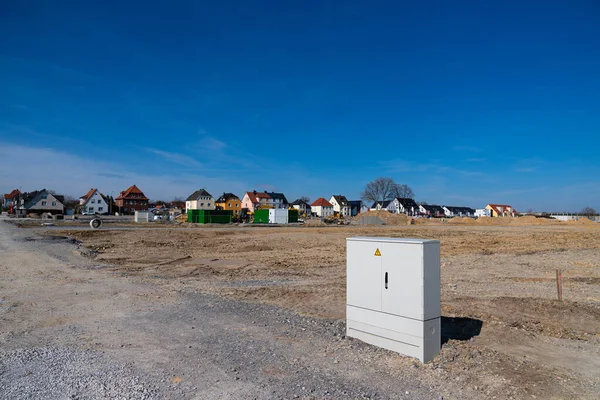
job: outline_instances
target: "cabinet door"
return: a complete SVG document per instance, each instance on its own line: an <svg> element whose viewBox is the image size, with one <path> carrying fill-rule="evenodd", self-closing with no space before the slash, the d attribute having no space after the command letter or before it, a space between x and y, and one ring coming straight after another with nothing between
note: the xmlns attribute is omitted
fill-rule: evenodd
<svg viewBox="0 0 600 400"><path fill-rule="evenodd" d="M377 311L381 311L381 292L382 288L381 281L381 256L376 256L377 249L381 249L381 243L362 241L347 241L347 304L353 306L364 308Z"/></svg>
<svg viewBox="0 0 600 400"><path fill-rule="evenodd" d="M420 244L386 243L381 252L382 254L382 311L388 313L392 314L420 320L423 320L423 277L422 273L423 255L423 246ZM387 286L386 283L386 273L387 275Z"/></svg>

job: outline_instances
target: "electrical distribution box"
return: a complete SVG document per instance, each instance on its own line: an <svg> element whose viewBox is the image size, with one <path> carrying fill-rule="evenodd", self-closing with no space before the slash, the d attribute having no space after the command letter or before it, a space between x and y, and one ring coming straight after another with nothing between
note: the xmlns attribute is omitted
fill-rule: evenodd
<svg viewBox="0 0 600 400"><path fill-rule="evenodd" d="M428 362L438 354L441 346L440 265L440 242L436 240L367 237L347 238L347 336L356 338L371 344L417 358L424 362Z"/></svg>

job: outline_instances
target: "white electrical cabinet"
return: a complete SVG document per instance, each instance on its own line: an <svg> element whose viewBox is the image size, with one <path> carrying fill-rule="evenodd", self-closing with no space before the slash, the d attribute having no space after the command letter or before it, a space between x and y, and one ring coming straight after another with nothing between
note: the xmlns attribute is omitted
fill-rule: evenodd
<svg viewBox="0 0 600 400"><path fill-rule="evenodd" d="M440 242L435 240L365 237L347 238L347 336L356 338L371 344L417 358L424 362L428 362L438 354L441 346L440 265Z"/></svg>
<svg viewBox="0 0 600 400"><path fill-rule="evenodd" d="M288 209L270 209L269 212L269 223L278 224L287 224L288 222Z"/></svg>

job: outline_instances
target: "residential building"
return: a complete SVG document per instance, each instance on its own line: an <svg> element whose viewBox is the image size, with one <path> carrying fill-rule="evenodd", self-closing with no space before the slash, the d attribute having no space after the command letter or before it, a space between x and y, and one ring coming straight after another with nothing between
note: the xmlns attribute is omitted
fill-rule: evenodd
<svg viewBox="0 0 600 400"><path fill-rule="evenodd" d="M136 185L133 185L128 188L120 193L120 194L115 200L115 205L117 206L120 213L129 214L133 214L137 211L148 211L148 198L144 194Z"/></svg>
<svg viewBox="0 0 600 400"><path fill-rule="evenodd" d="M273 192L264 192L268 194L271 199L272 208L279 209L287 209L289 208L289 204L284 194L283 193Z"/></svg>
<svg viewBox="0 0 600 400"><path fill-rule="evenodd" d="M311 206L306 202L300 199L296 200L290 204L291 207L298 210L300 215L310 215L311 211Z"/></svg>
<svg viewBox="0 0 600 400"><path fill-rule="evenodd" d="M64 214L64 204L63 206L64 196L52 194L47 189L43 189L40 191L35 191L27 193L23 193L19 196L18 209L19 214L37 213Z"/></svg>
<svg viewBox="0 0 600 400"><path fill-rule="evenodd" d="M509 205L493 204L489 204L484 208L490 210L490 217L516 217L518 213L513 207Z"/></svg>
<svg viewBox="0 0 600 400"><path fill-rule="evenodd" d="M342 195L332 195L329 201L333 206L334 212L341 216L350 216L350 210L349 203L346 197Z"/></svg>
<svg viewBox="0 0 600 400"><path fill-rule="evenodd" d="M456 216L461 217L474 217L475 215L475 209L474 209L467 207L445 206L441 206L444 210L445 215L448 217L454 217Z"/></svg>
<svg viewBox="0 0 600 400"><path fill-rule="evenodd" d="M476 217L489 217L491 216L491 212L490 210L485 208L480 208L482 209L476 209L474 215Z"/></svg>
<svg viewBox="0 0 600 400"><path fill-rule="evenodd" d="M231 193L223 193L223 195L218 198L215 203L216 209L225 210L230 210L233 212L233 216L240 216L241 212L241 201L238 196Z"/></svg>
<svg viewBox="0 0 600 400"><path fill-rule="evenodd" d="M328 217L333 215L333 205L325 199L321 197L311 204L311 212L315 214L320 217Z"/></svg>
<svg viewBox="0 0 600 400"><path fill-rule="evenodd" d="M414 199L410 198L397 198L399 204L400 212L405 214L409 216L414 216L419 214L419 206L415 201Z"/></svg>
<svg viewBox="0 0 600 400"><path fill-rule="evenodd" d="M276 192L258 192L255 190L251 192L246 192L242 200L242 208L246 208L249 212L253 212L257 209L289 209L289 204L284 194Z"/></svg>
<svg viewBox="0 0 600 400"><path fill-rule="evenodd" d="M360 200L355 200L353 201L348 201L349 212L352 217L357 215L360 213L366 212L370 209Z"/></svg>
<svg viewBox="0 0 600 400"><path fill-rule="evenodd" d="M80 197L81 212L92 213L104 214L110 212L110 206L109 199L104 195L97 189L92 188L85 195Z"/></svg>
<svg viewBox="0 0 600 400"><path fill-rule="evenodd" d="M377 201L373 203L369 209L369 210L373 211L385 209L387 210L387 208L389 205L391 201L390 200L387 200L383 201Z"/></svg>
<svg viewBox="0 0 600 400"><path fill-rule="evenodd" d="M186 210L216 210L215 200L213 196L204 189L199 189L190 195L186 200Z"/></svg>
<svg viewBox="0 0 600 400"><path fill-rule="evenodd" d="M441 206L437 205L420 205L419 208L420 213L428 216L435 217L444 217L445 215L444 209Z"/></svg>
<svg viewBox="0 0 600 400"><path fill-rule="evenodd" d="M22 193L17 189L13 189L10 193L6 194L3 195L3 201L2 206L3 208L7 208L11 206L16 207L19 199L19 195Z"/></svg>
<svg viewBox="0 0 600 400"><path fill-rule="evenodd" d="M273 208L270 196L265 192L257 192L256 190L251 192L246 192L242 199L242 209L246 209L253 214L255 210L260 209L264 209Z"/></svg>

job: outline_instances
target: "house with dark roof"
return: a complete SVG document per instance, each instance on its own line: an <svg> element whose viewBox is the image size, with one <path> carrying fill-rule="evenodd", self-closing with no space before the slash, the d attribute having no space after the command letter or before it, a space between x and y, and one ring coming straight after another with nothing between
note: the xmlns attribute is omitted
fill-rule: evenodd
<svg viewBox="0 0 600 400"><path fill-rule="evenodd" d="M299 211L300 215L310 215L311 211L311 205L306 202L300 199L296 200L290 204L291 208L297 209Z"/></svg>
<svg viewBox="0 0 600 400"><path fill-rule="evenodd" d="M409 216L415 216L419 214L419 206L415 201L414 199L410 198L397 198L400 210L400 213L403 213Z"/></svg>
<svg viewBox="0 0 600 400"><path fill-rule="evenodd" d="M473 209L468 207L446 206L442 206L447 217L456 217L454 216L463 217L474 217L475 215L475 209Z"/></svg>
<svg viewBox="0 0 600 400"><path fill-rule="evenodd" d="M349 216L350 214L349 203L346 197L342 195L332 195L329 201L333 206L334 208L334 213L336 213L340 215L341 216Z"/></svg>
<svg viewBox="0 0 600 400"><path fill-rule="evenodd" d="M216 210L215 200L213 196L203 188L192 193L186 200L186 210Z"/></svg>
<svg viewBox="0 0 600 400"><path fill-rule="evenodd" d="M148 198L144 194L135 184L125 190L120 192L119 196L115 200L115 204L118 208L120 213L129 214L133 214L137 211L148 211Z"/></svg>
<svg viewBox="0 0 600 400"><path fill-rule="evenodd" d="M264 192L268 194L271 199L271 203L274 209L287 209L289 208L289 204L287 199L283 193L273 192Z"/></svg>
<svg viewBox="0 0 600 400"><path fill-rule="evenodd" d="M3 195L3 200L2 207L5 208L12 206L13 206L14 209L17 205L19 199L19 195L22 193L17 189L13 189L10 193L6 194Z"/></svg>
<svg viewBox="0 0 600 400"><path fill-rule="evenodd" d="M328 217L333 215L333 206L330 202L325 199L321 197L311 204L311 212L315 214L320 217Z"/></svg>
<svg viewBox="0 0 600 400"><path fill-rule="evenodd" d="M488 204L485 208L489 210L491 217L516 217L518 213L513 207L509 205L495 204Z"/></svg>
<svg viewBox="0 0 600 400"><path fill-rule="evenodd" d="M420 205L419 208L420 213L428 216L435 217L445 217L445 213L443 208L441 206L437 205Z"/></svg>
<svg viewBox="0 0 600 400"><path fill-rule="evenodd" d="M17 208L19 214L24 215L28 213L39 213L62 214L64 213L64 196L51 193L45 189L42 190L25 193L20 194L20 201Z"/></svg>
<svg viewBox="0 0 600 400"><path fill-rule="evenodd" d="M81 211L87 213L92 213L105 214L110 212L110 203L108 198L104 195L97 189L91 188L87 193L79 198L80 201Z"/></svg>
<svg viewBox="0 0 600 400"><path fill-rule="evenodd" d="M234 216L239 216L241 213L241 201L238 196L232 193L224 193L215 201L216 209L223 210L231 210Z"/></svg>
<svg viewBox="0 0 600 400"><path fill-rule="evenodd" d="M369 208L363 201L359 200L356 200L352 201L348 201L348 205L350 212L350 216L355 216L361 213L363 213L369 211Z"/></svg>

